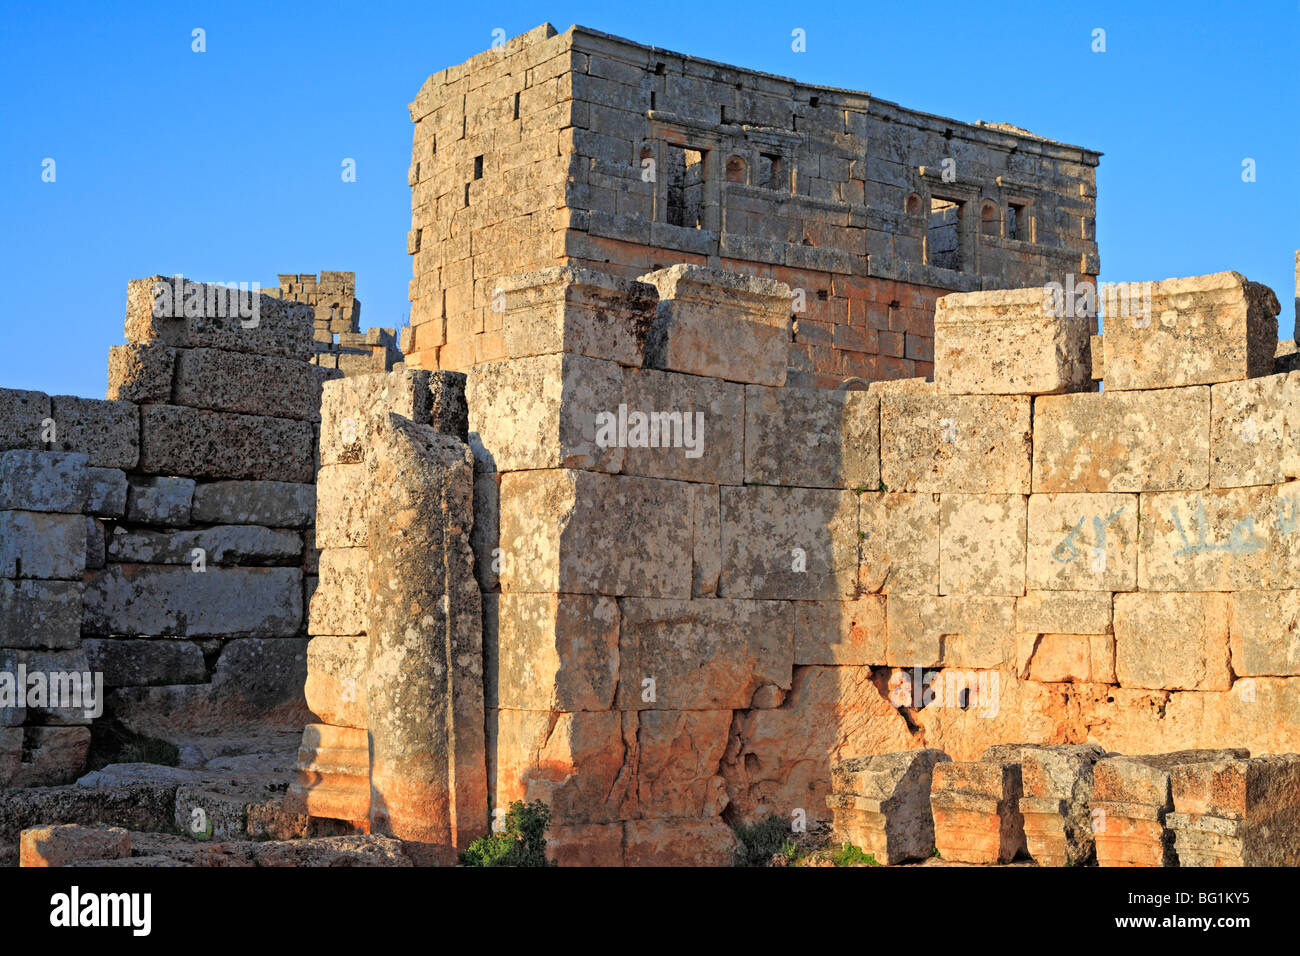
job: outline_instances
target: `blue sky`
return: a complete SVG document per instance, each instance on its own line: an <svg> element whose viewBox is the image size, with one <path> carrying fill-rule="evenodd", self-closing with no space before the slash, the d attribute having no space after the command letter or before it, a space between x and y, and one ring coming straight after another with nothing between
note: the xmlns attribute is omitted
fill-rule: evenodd
<svg viewBox="0 0 1300 956"><path fill-rule="evenodd" d="M107 347L121 342L126 280L162 271L210 280L275 282L276 272L355 270L364 325L402 325L407 310L410 123L406 107L428 74L488 48L497 27L513 36L548 20L561 31L574 22L649 44L826 85L860 89L907 106L967 121L1007 121L1049 137L1100 149L1098 230L1104 281L1137 281L1234 269L1273 287L1282 303L1281 330L1289 338L1293 328L1293 252L1300 244L1299 3L930 4L601 3L231 3L8 3L0 14L0 185L5 303L0 386L99 396L105 391ZM343 183L340 163L355 158L357 181ZM206 53L190 50L194 28L206 30ZM807 52L790 50L794 28L806 31ZM1241 181L1245 158L1256 160L1256 182ZM1106 52L1090 50L1096 28L1106 30ZM44 159L55 159L55 182L41 182Z"/></svg>

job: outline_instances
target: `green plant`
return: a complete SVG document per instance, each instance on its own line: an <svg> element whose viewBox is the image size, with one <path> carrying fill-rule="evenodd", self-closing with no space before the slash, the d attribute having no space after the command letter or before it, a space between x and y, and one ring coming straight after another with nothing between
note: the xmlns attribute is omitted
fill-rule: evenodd
<svg viewBox="0 0 1300 956"><path fill-rule="evenodd" d="M859 865L876 866L880 865L873 855L866 853L855 845L845 843L832 853L831 860L836 867Z"/></svg>
<svg viewBox="0 0 1300 956"><path fill-rule="evenodd" d="M550 809L540 800L527 803L517 800L509 805L501 832L478 838L461 854L461 862L469 866L549 867L557 865L545 857L546 835L550 820Z"/></svg>
<svg viewBox="0 0 1300 956"><path fill-rule="evenodd" d="M765 866L773 856L779 854L793 860L797 852L795 842L790 836L790 824L778 815L770 815L764 819L751 825L737 824L734 829L741 846L736 852L734 865L742 867Z"/></svg>

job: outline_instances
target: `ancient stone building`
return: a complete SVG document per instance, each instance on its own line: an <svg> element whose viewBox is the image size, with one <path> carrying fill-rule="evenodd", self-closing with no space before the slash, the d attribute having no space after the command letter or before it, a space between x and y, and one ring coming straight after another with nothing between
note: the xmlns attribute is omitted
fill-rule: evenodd
<svg viewBox="0 0 1300 956"><path fill-rule="evenodd" d="M860 92L827 88L663 51L576 26L560 35L548 24L429 77L410 107L415 128L412 166L412 338L405 350L412 367L456 369L507 357L499 290L502 276L551 266L578 265L629 279L674 263L698 264L775 279L795 289L789 384L832 388L848 378L887 379L931 373L934 301L946 292L1020 287L1094 276L1100 271L1095 236L1095 151L1050 141L1008 124L966 124L905 108Z"/></svg>
<svg viewBox="0 0 1300 956"><path fill-rule="evenodd" d="M268 295L311 305L315 312L313 362L325 368L338 369L345 375L364 374L390 370L402 361L395 330L390 328L373 328L361 333L359 326L361 306L355 295L355 272L321 272L319 280L315 274L279 274L279 289L266 290Z"/></svg>

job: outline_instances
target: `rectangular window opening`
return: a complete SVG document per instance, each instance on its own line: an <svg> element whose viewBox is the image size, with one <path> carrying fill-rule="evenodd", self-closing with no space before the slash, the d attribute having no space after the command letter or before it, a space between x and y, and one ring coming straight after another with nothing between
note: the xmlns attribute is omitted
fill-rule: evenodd
<svg viewBox="0 0 1300 956"><path fill-rule="evenodd" d="M783 175L781 156L777 154L771 154L761 153L759 159L759 185L764 188L771 189L783 189L782 179Z"/></svg>
<svg viewBox="0 0 1300 956"><path fill-rule="evenodd" d="M962 270L959 225L962 215L962 203L937 197L931 197L926 240L926 260L928 264L941 268L957 271Z"/></svg>
<svg viewBox="0 0 1300 956"><path fill-rule="evenodd" d="M1011 202L1009 206L1006 228L1006 238L1028 241L1029 237L1028 232L1027 204Z"/></svg>
<svg viewBox="0 0 1300 956"><path fill-rule="evenodd" d="M666 221L671 225L700 229L703 225L706 150L668 144L666 149L667 173Z"/></svg>
<svg viewBox="0 0 1300 956"><path fill-rule="evenodd" d="M474 170L473 177L475 181L483 178L483 155L475 156L474 163Z"/></svg>

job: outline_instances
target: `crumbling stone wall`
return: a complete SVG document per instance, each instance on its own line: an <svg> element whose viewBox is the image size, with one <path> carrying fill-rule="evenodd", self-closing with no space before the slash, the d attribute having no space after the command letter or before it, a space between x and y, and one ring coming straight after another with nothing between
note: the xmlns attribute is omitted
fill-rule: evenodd
<svg viewBox="0 0 1300 956"><path fill-rule="evenodd" d="M322 380L340 373L312 365L312 309L266 296L233 300L224 288L152 276L127 285L126 344L110 350L107 401L0 389L0 472L4 474L0 526L0 648L0 661L42 671L74 671L103 676L104 714L131 732L162 738L231 731L242 724L293 727L308 719L300 691L306 670L305 602L315 580L315 434ZM68 783L84 769L92 720L78 712L27 711L0 707L0 786ZM167 308L157 308L156 284L178 292Z"/></svg>
<svg viewBox="0 0 1300 956"><path fill-rule="evenodd" d="M355 297L355 273L322 271L318 279L317 274L279 274L279 288L267 290L266 294L286 300L308 303L315 310L313 363L351 375L388 371L402 362L396 330L389 328L372 328L363 333L359 329L361 304Z"/></svg>
<svg viewBox="0 0 1300 956"><path fill-rule="evenodd" d="M403 347L413 367L460 369L509 357L499 300L502 276L556 266L584 267L630 278L681 261L773 278L800 291L788 354L791 386L833 388L848 378L889 379L931 375L934 301L946 292L1017 287L1096 276L1095 171L1100 153L1043 139L1009 124L967 124L903 108L864 93L820 87L676 54L574 26L562 35L547 24L428 78L410 108L415 127L411 170L412 336Z"/></svg>

